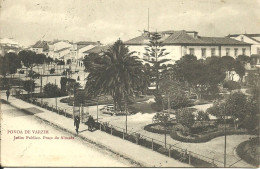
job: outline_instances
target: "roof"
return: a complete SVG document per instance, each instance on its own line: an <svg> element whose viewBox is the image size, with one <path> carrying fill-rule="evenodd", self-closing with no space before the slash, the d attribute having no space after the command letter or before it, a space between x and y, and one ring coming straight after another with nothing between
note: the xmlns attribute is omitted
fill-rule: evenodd
<svg viewBox="0 0 260 169"><path fill-rule="evenodd" d="M226 37L236 37L242 35L244 35L250 37L260 37L260 34L250 34L244 33L246 34L230 34Z"/></svg>
<svg viewBox="0 0 260 169"><path fill-rule="evenodd" d="M85 41L81 41L76 43L78 45L86 45L84 46L91 45L99 45L100 43L101 42L97 42Z"/></svg>
<svg viewBox="0 0 260 169"><path fill-rule="evenodd" d="M109 45L105 45L107 46L95 46L95 47L88 50L82 53L100 53L107 50L109 47Z"/></svg>
<svg viewBox="0 0 260 169"><path fill-rule="evenodd" d="M260 34L231 34L226 37L236 37L242 35L243 35L251 39L252 40L260 43Z"/></svg>
<svg viewBox="0 0 260 169"><path fill-rule="evenodd" d="M163 42L163 45L181 45L179 44L188 45L250 45L250 44L226 37L207 37L197 36L197 32L195 31L187 31L184 30L180 31L169 31L157 32L162 35L161 41ZM147 45L149 44L149 40L148 36L144 35L142 35L132 39L125 42L123 42L127 45ZM190 35L190 33L194 33L196 35L196 39L194 36Z"/></svg>
<svg viewBox="0 0 260 169"><path fill-rule="evenodd" d="M3 44L7 44L18 45L20 44L12 39L8 38L2 38L4 39L0 39L0 43Z"/></svg>
<svg viewBox="0 0 260 169"><path fill-rule="evenodd" d="M38 41L31 47L34 48L43 48L47 45L47 41Z"/></svg>
<svg viewBox="0 0 260 169"><path fill-rule="evenodd" d="M55 51L53 52L57 52L57 53L65 50L70 49L70 47L66 47Z"/></svg>
<svg viewBox="0 0 260 169"><path fill-rule="evenodd" d="M49 45L53 45L59 42L63 42L70 43L70 44L72 43L67 40L60 40L54 39L56 40L50 41L48 43Z"/></svg>

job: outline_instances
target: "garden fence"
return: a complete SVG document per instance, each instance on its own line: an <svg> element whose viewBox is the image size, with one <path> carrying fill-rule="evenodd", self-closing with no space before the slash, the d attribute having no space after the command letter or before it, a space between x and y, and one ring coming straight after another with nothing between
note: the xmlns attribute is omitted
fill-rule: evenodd
<svg viewBox="0 0 260 169"><path fill-rule="evenodd" d="M103 122L99 120L98 122L95 122L95 128L99 130L103 131L114 136L116 136L129 141L136 144L140 145L169 157L173 158L180 161L191 165L197 167L223 167L224 163L215 159L187 150L172 144L166 144L166 148L165 146L165 142L158 140L148 136L146 136L135 131L126 131L124 128L113 125L111 125L107 122ZM69 118L73 118L73 114L68 112L67 110L60 107L57 107L53 105L50 105L45 102L40 102L36 100L28 100L22 99L24 100L31 103L48 110L64 116ZM227 164L226 166L232 166Z"/></svg>

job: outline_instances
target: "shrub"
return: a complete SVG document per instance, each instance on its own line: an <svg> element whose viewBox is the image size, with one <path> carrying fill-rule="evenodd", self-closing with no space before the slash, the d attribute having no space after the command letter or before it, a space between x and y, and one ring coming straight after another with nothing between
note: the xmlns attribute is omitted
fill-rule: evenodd
<svg viewBox="0 0 260 169"><path fill-rule="evenodd" d="M19 73L20 74L24 74L24 70L19 70L18 74Z"/></svg>
<svg viewBox="0 0 260 169"><path fill-rule="evenodd" d="M178 94L174 95L171 95L170 98L170 103L171 109L177 109L185 107L187 107L191 104L191 100L187 99L189 98L184 95L186 94L180 95L182 94ZM168 98L166 97L163 98L164 107L168 108Z"/></svg>
<svg viewBox="0 0 260 169"><path fill-rule="evenodd" d="M50 71L50 74L54 74L55 73L55 69L53 68L52 68L48 71Z"/></svg>
<svg viewBox="0 0 260 169"><path fill-rule="evenodd" d="M224 136L225 134L224 130L214 132L210 133L208 133L200 137L192 138L184 137L178 134L179 133L175 130L172 130L171 134L170 135L173 139L179 141L183 142L196 143L201 143L209 141L217 137ZM235 135L243 134L247 134L249 133L244 130L227 130L226 133L228 135L232 135L237 134Z"/></svg>
<svg viewBox="0 0 260 169"><path fill-rule="evenodd" d="M60 87L59 89L58 86L54 84L49 83L45 85L43 89L43 94L44 92L45 97L50 97L48 98L55 97L60 97L62 94Z"/></svg>
<svg viewBox="0 0 260 169"><path fill-rule="evenodd" d="M223 84L223 88L226 88L230 91L237 89L240 89L241 87L239 83L234 81L225 81Z"/></svg>
<svg viewBox="0 0 260 169"><path fill-rule="evenodd" d="M161 134L165 134L165 131L163 127L163 129L155 128L154 127L154 126L159 125L161 124L159 123L155 123L147 125L144 127L144 130L155 133ZM172 130L172 126L176 124L177 123L167 123L166 134L170 134L171 130ZM162 127L164 126L162 125L161 125Z"/></svg>
<svg viewBox="0 0 260 169"><path fill-rule="evenodd" d="M203 121L209 121L210 119L209 118L209 114L206 112L202 111L198 111L198 112L196 120Z"/></svg>
<svg viewBox="0 0 260 169"><path fill-rule="evenodd" d="M29 93L34 91L35 87L35 85L34 80L26 80L28 81L24 81L23 88L23 89Z"/></svg>
<svg viewBox="0 0 260 169"><path fill-rule="evenodd" d="M245 141L239 144L237 147L236 151L239 157L244 160L248 163L253 165L257 167L258 166L260 165L259 156L259 152L257 152L257 148L253 150L254 151L256 151L256 157L252 157L248 151L249 147L250 149L252 145L253 145L257 147L259 147L259 137L257 138L253 138L255 139ZM257 158L258 155L258 160ZM246 148L247 146L247 150ZM252 149L250 150L252 151Z"/></svg>
<svg viewBox="0 0 260 169"><path fill-rule="evenodd" d="M179 123L186 127L191 128L195 121L194 116L192 113L193 112L189 109L185 108L186 109L180 109L176 111L176 117L177 123Z"/></svg>

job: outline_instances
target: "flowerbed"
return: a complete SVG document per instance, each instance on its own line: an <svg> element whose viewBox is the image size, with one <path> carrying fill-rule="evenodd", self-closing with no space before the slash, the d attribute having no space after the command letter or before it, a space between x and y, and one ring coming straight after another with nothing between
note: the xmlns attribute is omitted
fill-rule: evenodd
<svg viewBox="0 0 260 169"><path fill-rule="evenodd" d="M112 127L112 133L111 130L111 126L97 122L95 122L95 128L100 129L100 130L112 135L119 137L131 142L145 147L151 149L153 148L153 150L161 154L168 156L169 156L170 153L170 157L181 161L185 163L189 163L189 157L187 154L185 158L183 158L183 151L180 150L178 151L172 147L171 150L170 150L166 148L162 145L152 141L152 140L144 138L140 135L137 133L127 133L123 132L124 130L125 129L120 129L123 131L119 131L118 128L116 128ZM192 153L191 152L190 159L190 164L196 167L216 167L216 165L206 161L198 158L192 155Z"/></svg>
<svg viewBox="0 0 260 169"><path fill-rule="evenodd" d="M260 157L259 152L260 145L259 144L259 136L258 138L254 138L250 140L248 140L239 144L236 150L237 153L240 158L244 160L248 163L253 165L257 167L259 167L260 163L259 158Z"/></svg>
<svg viewBox="0 0 260 169"><path fill-rule="evenodd" d="M144 130L155 133L161 134L165 134L165 130L163 126L159 123L155 123L147 125L144 127ZM166 134L170 134L172 129L172 126L177 123L168 123L167 126L166 130Z"/></svg>
<svg viewBox="0 0 260 169"><path fill-rule="evenodd" d="M209 141L217 137L224 136L225 134L224 130L218 130L214 132L208 133L195 137L186 137L180 134L181 133L175 130L171 130L173 131L170 133L171 139L172 137L175 141L176 140L183 142L196 143L201 143ZM231 129L233 130L228 130L226 131L226 135L233 135L248 134L248 132L244 130L235 130Z"/></svg>

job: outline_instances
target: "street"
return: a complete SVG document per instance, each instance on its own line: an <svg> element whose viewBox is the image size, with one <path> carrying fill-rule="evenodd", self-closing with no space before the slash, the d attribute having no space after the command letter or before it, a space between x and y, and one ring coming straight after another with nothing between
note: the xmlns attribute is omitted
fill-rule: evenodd
<svg viewBox="0 0 260 169"><path fill-rule="evenodd" d="M4 166L14 167L21 166L30 166L41 167L45 166L62 167L83 167L81 166L90 167L135 167L133 164L119 156L95 146L72 135L54 127L36 118L35 116L26 114L20 110L7 104L1 103L1 165Z"/></svg>

